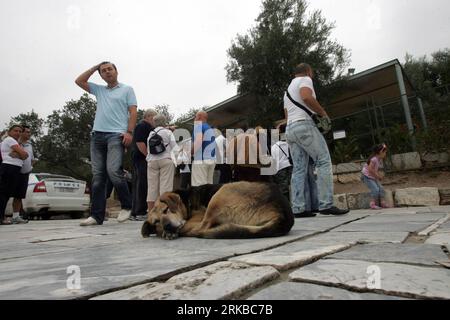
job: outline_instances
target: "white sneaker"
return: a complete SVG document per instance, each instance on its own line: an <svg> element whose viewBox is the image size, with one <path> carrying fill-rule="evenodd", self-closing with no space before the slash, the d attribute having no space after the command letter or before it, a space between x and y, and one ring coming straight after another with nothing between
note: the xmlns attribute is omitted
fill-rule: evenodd
<svg viewBox="0 0 450 320"><path fill-rule="evenodd" d="M97 221L94 218L90 217L89 218L85 220L80 223L80 226L89 226L98 225Z"/></svg>
<svg viewBox="0 0 450 320"><path fill-rule="evenodd" d="M122 209L120 212L118 217L117 220L120 223L122 223L126 221L130 218L131 214L131 210Z"/></svg>
<svg viewBox="0 0 450 320"><path fill-rule="evenodd" d="M11 222L13 223L11 224L27 224L28 222L28 220L26 220L19 216L20 217L12 218Z"/></svg>

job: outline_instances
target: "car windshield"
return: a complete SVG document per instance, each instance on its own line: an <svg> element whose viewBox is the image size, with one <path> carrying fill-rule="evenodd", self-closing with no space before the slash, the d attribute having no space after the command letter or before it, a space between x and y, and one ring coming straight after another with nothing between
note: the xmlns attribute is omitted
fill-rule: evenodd
<svg viewBox="0 0 450 320"><path fill-rule="evenodd" d="M37 174L36 177L38 180L39 181L40 181L48 179L61 179L68 180L66 179L73 180L74 180L74 178L66 176L59 175L43 174Z"/></svg>

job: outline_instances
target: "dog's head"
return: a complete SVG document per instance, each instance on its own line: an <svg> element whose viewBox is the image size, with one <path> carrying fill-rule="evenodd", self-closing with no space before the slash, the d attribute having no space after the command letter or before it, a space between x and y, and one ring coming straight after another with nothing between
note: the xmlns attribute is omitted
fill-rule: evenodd
<svg viewBox="0 0 450 320"><path fill-rule="evenodd" d="M180 230L185 224L188 217L187 210L179 194L175 193L165 193L156 201L153 209L149 212L147 221L144 224L141 231L143 237L148 237L153 234L155 234L166 239L173 239L177 237Z"/></svg>

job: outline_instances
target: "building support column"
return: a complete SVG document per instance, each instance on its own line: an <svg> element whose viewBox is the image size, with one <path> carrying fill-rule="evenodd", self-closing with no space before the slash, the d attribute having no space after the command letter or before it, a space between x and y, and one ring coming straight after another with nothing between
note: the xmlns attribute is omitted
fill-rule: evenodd
<svg viewBox="0 0 450 320"><path fill-rule="evenodd" d="M419 96L417 99L417 101L420 112L422 123L424 130L426 131L428 130L428 126L426 117L423 106L422 100Z"/></svg>
<svg viewBox="0 0 450 320"><path fill-rule="evenodd" d="M414 135L414 130L412 118L406 90L402 69L400 65L401 64L396 64L395 67L396 71L397 79L399 86L401 98L401 100L403 107L407 124L409 133L411 137L411 139L412 145L414 150L416 150L416 141Z"/></svg>

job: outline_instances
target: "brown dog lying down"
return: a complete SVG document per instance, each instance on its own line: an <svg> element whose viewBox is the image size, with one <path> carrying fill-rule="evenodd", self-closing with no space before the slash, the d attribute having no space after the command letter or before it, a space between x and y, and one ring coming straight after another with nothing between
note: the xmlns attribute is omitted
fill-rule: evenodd
<svg viewBox="0 0 450 320"><path fill-rule="evenodd" d="M207 185L186 190L181 190L163 194L156 202L141 230L143 237L148 237L152 234L156 234L164 239L171 240L179 236L218 239L237 239L271 237L283 236L290 231L294 223L294 217L289 202L282 194L276 184L260 183L238 182L224 185Z"/></svg>

